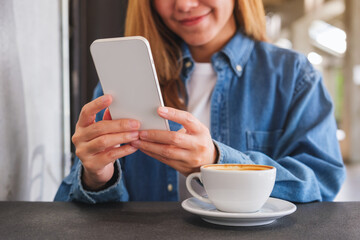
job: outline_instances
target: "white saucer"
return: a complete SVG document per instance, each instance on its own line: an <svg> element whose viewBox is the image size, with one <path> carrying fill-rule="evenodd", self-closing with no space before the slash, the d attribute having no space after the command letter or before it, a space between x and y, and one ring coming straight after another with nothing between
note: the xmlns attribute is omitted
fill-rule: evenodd
<svg viewBox="0 0 360 240"><path fill-rule="evenodd" d="M185 210L189 212L200 216L204 220L208 222L221 225L232 226L255 226L269 224L279 218L290 214L296 211L296 205L290 202L283 200L275 198L269 198L262 208L258 212L252 213L232 213L222 212L216 209L214 205L203 202L193 197L183 201L182 206Z"/></svg>

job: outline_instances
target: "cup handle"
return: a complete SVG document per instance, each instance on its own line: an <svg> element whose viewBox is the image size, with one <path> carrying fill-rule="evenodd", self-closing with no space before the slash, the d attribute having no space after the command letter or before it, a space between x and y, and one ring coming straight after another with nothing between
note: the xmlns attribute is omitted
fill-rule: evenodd
<svg viewBox="0 0 360 240"><path fill-rule="evenodd" d="M212 204L212 202L207 198L205 198L201 196L193 190L192 185L191 187L191 182L193 178L198 178L202 183L201 178L201 174L200 172L196 172L189 175L186 179L186 186L189 192L196 198L204 202Z"/></svg>

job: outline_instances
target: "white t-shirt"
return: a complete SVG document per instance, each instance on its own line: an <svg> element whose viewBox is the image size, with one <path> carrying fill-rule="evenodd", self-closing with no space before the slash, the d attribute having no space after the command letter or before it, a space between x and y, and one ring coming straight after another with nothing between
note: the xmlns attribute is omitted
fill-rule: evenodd
<svg viewBox="0 0 360 240"><path fill-rule="evenodd" d="M210 118L211 96L215 85L217 80L217 76L211 64L212 63L195 63L194 70L188 83L186 88L188 95L188 107L187 111L191 113L198 119L207 127L210 128ZM180 202L192 196L186 188L185 182L186 178L181 174L179 174L179 190ZM201 195L204 195L205 193L204 189L198 184L193 182L192 187L193 185L194 190Z"/></svg>

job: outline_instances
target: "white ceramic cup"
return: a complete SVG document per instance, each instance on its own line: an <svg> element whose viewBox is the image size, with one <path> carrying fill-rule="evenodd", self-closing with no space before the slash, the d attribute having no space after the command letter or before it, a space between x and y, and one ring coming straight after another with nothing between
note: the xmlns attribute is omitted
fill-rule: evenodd
<svg viewBox="0 0 360 240"><path fill-rule="evenodd" d="M198 199L204 202L213 204L218 210L226 212L242 212L244 213L255 212L261 209L269 197L273 189L276 176L276 168L271 166L261 165L235 164L212 164L208 165L205 165L200 168L200 172L190 174L186 180L186 185L189 192ZM202 183L208 196L208 198L203 197L194 191L191 185L191 180L194 178L198 178Z"/></svg>

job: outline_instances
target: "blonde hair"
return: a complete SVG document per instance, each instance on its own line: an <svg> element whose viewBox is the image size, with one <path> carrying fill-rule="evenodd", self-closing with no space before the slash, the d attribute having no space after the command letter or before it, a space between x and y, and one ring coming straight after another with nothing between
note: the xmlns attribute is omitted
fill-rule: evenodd
<svg viewBox="0 0 360 240"><path fill-rule="evenodd" d="M164 101L166 106L174 107L180 109L186 109L184 101L186 96L185 88L180 77L180 72L182 68L181 53L181 39L166 27L157 13L154 8L151 0L129 0L128 5L125 27L125 36L142 36L148 39L150 43L160 84ZM235 0L234 14L238 27L243 33L257 41L267 41L266 30L265 15L262 0Z"/></svg>

